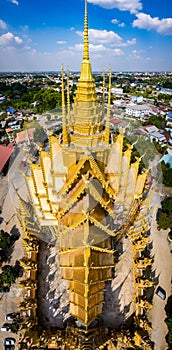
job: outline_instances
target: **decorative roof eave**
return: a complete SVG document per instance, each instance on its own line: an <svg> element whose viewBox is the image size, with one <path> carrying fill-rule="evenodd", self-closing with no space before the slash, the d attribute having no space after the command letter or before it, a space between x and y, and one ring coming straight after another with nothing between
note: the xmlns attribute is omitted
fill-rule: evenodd
<svg viewBox="0 0 172 350"><path fill-rule="evenodd" d="M72 173L71 174L70 171L70 169L68 169L68 175L70 173L70 177L66 182L65 184L59 192L58 195L64 195L72 186L74 182L78 177L80 173L82 168L86 162L87 161L89 161L90 165L90 171L102 184L103 188L105 188L107 192L111 197L114 196L114 192L111 188L108 181L107 181L99 168L92 155L91 155L82 159L76 164Z"/></svg>
<svg viewBox="0 0 172 350"><path fill-rule="evenodd" d="M75 252L86 249L87 248L89 248L94 251L98 251L102 253L114 254L114 250L109 249L105 248L97 247L98 246L88 245L87 243L87 246L83 245L85 246L80 246L76 248L62 250L60 251L59 252L60 255L65 254L68 252L69 254ZM97 283L96 281L95 283Z"/></svg>
<svg viewBox="0 0 172 350"><path fill-rule="evenodd" d="M79 187L76 192L71 196L67 196L70 198L65 198L63 208L62 208L57 211L57 217L58 219L62 218L63 215L70 210L71 207L76 203L78 199L85 190L86 188L86 184L83 180L81 184Z"/></svg>
<svg viewBox="0 0 172 350"><path fill-rule="evenodd" d="M90 222L95 224L95 226L99 228L104 232L106 232L109 236L113 236L114 237L118 235L118 232L115 232L109 229L108 230L109 225L105 226L98 221L94 218L92 217L94 216L90 216Z"/></svg>

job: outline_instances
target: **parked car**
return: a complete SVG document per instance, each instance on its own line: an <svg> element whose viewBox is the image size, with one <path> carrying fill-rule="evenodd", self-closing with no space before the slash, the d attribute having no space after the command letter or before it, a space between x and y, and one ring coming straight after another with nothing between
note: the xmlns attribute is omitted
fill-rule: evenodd
<svg viewBox="0 0 172 350"><path fill-rule="evenodd" d="M159 285L156 291L156 293L161 299L165 300L166 296L166 291L161 287Z"/></svg>
<svg viewBox="0 0 172 350"><path fill-rule="evenodd" d="M9 323L4 323L2 327L1 326L1 331L11 331L11 324Z"/></svg>
<svg viewBox="0 0 172 350"><path fill-rule="evenodd" d="M10 291L10 288L8 286L4 286L4 288L0 290L0 293L6 293Z"/></svg>
<svg viewBox="0 0 172 350"><path fill-rule="evenodd" d="M4 345L14 345L16 341L16 339L11 337L7 337L9 338L5 338L4 343Z"/></svg>
<svg viewBox="0 0 172 350"><path fill-rule="evenodd" d="M15 312L17 313L12 312L14 313L10 313L5 316L5 319L9 321L18 320L20 317L20 312Z"/></svg>
<svg viewBox="0 0 172 350"><path fill-rule="evenodd" d="M4 350L15 350L15 346L13 345L5 345L4 348Z"/></svg>

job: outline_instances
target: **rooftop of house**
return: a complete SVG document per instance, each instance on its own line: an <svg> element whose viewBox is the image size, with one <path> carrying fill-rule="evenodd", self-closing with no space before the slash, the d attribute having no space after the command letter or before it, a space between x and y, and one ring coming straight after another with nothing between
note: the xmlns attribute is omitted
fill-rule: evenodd
<svg viewBox="0 0 172 350"><path fill-rule="evenodd" d="M16 137L16 143L25 142L29 141L27 140L29 139L33 139L35 128L30 128L32 129L29 129L19 132Z"/></svg>
<svg viewBox="0 0 172 350"><path fill-rule="evenodd" d="M165 154L160 160L160 162L164 161L166 165L167 163L171 166L169 167L172 168L172 155L168 154Z"/></svg>
<svg viewBox="0 0 172 350"><path fill-rule="evenodd" d="M133 110L137 110L139 111L142 110L140 111L150 110L151 108L151 106L146 104L138 105L132 105L130 104L126 107Z"/></svg>
<svg viewBox="0 0 172 350"><path fill-rule="evenodd" d="M1 173L5 165L9 159L14 150L14 146L13 145L7 146L0 145L0 171Z"/></svg>
<svg viewBox="0 0 172 350"><path fill-rule="evenodd" d="M144 126L144 128L148 133L157 132L158 132L158 128L156 126L152 125L146 125L148 126Z"/></svg>

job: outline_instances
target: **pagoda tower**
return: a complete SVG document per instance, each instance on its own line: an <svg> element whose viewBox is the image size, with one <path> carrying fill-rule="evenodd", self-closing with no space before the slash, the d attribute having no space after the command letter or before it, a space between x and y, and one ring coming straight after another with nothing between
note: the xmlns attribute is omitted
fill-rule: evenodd
<svg viewBox="0 0 172 350"><path fill-rule="evenodd" d="M133 269L140 264L137 246L145 248L149 240L145 237L149 224L147 219L142 226L140 209L147 208L143 196L147 174L146 170L139 172L140 158L133 162L131 161L132 147L129 143L126 151L123 146L124 140L123 132L117 135L110 134L111 75L111 70L109 74L108 102L105 109L104 100L102 105L98 102L89 55L87 0L85 0L84 37L84 50L80 76L73 105L70 109L69 85L68 90L67 107L64 96L64 71L62 67L62 135L49 137L49 151L40 150L39 163L31 165L31 175L26 177L27 184L36 219L40 229L46 226L53 226L57 233L58 245L62 278L68 281L70 312L86 329L102 312L106 282L112 279L112 268L115 269L114 251L115 253L114 241L122 240L124 236L130 237L133 244ZM135 287L139 289L148 287L149 283L145 284L135 276ZM135 296L136 311L143 307L138 295ZM138 222L141 222L140 232L136 234Z"/></svg>

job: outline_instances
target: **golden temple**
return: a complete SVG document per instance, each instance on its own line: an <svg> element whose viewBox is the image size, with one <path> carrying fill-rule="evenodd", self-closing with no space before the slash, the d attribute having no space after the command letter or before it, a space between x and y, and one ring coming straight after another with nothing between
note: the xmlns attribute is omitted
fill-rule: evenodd
<svg viewBox="0 0 172 350"><path fill-rule="evenodd" d="M152 286L152 281L144 278L144 272L151 263L151 259L143 255L149 243L149 237L147 233L149 226L147 215L151 195L145 191L147 173L146 169L139 171L140 158L133 163L131 159L132 145L128 144L127 150L124 151L124 136L122 132L117 135L111 134L110 129L111 105L111 70L109 74L108 103L106 107L104 101L104 82L102 96L102 106L98 100L89 55L87 0L85 1L84 38L84 50L80 76L73 105L70 107L69 85L67 80L67 106L65 102L64 71L62 67L62 134L58 136L53 135L49 137L49 151L41 150L39 156L39 164L31 164L31 176L25 176L33 209L19 196L19 217L25 236L23 240L26 255L21 262L25 272L25 279L20 283L27 294L20 306L21 312L25 314L25 319L22 324L23 334L20 344L21 349L112 349L152 349L147 333L152 328L146 318L146 310L152 306L143 298L144 290ZM70 313L75 319L75 326L68 325L65 330L57 329L55 334L48 330L39 330L39 321L37 315L37 284L39 241L41 233L41 229L46 227L53 227L57 236L62 278L68 281ZM128 330L115 331L116 325L111 330L94 326L94 322L103 313L104 295L107 281L112 279L112 270L116 268L114 256L117 243L128 237L132 250L132 256L134 288L134 321L136 328L132 335ZM46 230L44 240L48 241Z"/></svg>

